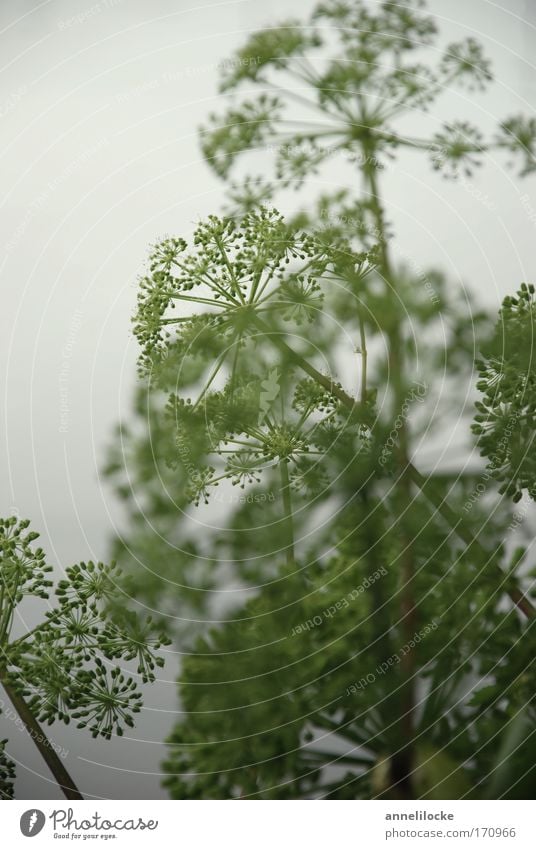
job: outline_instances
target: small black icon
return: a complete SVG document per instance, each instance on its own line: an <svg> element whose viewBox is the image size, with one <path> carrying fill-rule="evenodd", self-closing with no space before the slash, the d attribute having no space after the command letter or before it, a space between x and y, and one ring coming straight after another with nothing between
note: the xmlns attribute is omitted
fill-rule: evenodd
<svg viewBox="0 0 536 849"><path fill-rule="evenodd" d="M20 828L23 835L27 837L32 837L37 835L42 829L45 823L45 816L43 812L37 809L30 809L23 813L20 819Z"/></svg>

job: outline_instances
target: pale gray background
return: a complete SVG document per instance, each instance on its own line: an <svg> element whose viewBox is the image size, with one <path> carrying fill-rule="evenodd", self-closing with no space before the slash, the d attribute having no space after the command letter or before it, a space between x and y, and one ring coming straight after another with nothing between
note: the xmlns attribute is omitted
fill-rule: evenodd
<svg viewBox="0 0 536 849"><path fill-rule="evenodd" d="M136 346L129 331L137 277L142 269L148 244L164 234L189 232L198 216L220 209L223 188L201 160L195 129L211 109L224 107L216 91L217 65L253 29L312 9L310 0L208 2L189 0L68 0L4 0L0 6L0 97L2 214L0 239L1 381L4 413L0 443L0 513L30 516L58 570L79 559L106 558L114 526L121 522L121 508L99 476L113 425L128 413L135 379ZM420 265L436 264L495 305L523 279L535 279L536 212L531 217L519 197L528 192L535 210L534 179L521 183L498 161L481 170L470 191L443 182L420 157L409 157L384 180L401 249ZM488 95L454 95L434 117L440 121L454 109L487 128L501 115L521 110L533 113L536 97L534 66L536 3L523 0L435 0L429 6L443 22L445 40L477 35L493 59L497 81ZM159 786L159 764L164 754L162 741L172 725L176 706L176 661L170 658L160 684L147 690L145 710L133 734L110 744L92 741L83 733L55 726L51 736L70 750L68 765L85 794L96 797L155 798L165 795ZM58 797L33 745L4 718L0 719L0 737L10 736L12 754L19 762L18 796L32 798ZM66 432L60 432L62 399L67 409ZM72 21L73 15L88 15L84 22Z"/></svg>

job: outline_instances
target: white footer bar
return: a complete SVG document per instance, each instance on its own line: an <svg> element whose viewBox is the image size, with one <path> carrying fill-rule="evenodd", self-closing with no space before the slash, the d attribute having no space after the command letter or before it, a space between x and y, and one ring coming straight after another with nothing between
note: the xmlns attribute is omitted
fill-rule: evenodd
<svg viewBox="0 0 536 849"><path fill-rule="evenodd" d="M32 845L36 849L70 844L107 846L179 847L183 849L268 849L375 849L379 847L466 849L492 846L513 849L536 849L536 830L532 814L534 806L530 801L456 801L452 802L322 801L110 801L54 802L46 801L6 801L0 809L2 845L7 848Z"/></svg>

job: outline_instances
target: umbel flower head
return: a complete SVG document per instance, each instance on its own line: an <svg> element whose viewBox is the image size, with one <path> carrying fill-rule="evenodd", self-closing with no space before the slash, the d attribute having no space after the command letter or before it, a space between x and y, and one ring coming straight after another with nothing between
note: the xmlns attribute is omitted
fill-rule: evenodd
<svg viewBox="0 0 536 849"><path fill-rule="evenodd" d="M176 456L169 461L181 465L188 475L187 491L194 503L207 503L210 489L226 477L239 487L259 480L260 469L283 461L301 468L300 479L304 479L303 457L322 456L328 424L340 416L340 383L325 376L319 388L312 391L303 359L285 340L289 331L295 339L303 325L325 321L323 306L325 294L334 279L339 284L346 279L356 292L375 266L375 249L356 253L339 237L331 246L323 234L305 233L287 225L279 211L262 207L240 218L211 216L196 228L190 247L183 239L168 240L156 246L150 258L150 276L142 280L133 327L142 348L139 367L170 392L167 413L176 424ZM183 378L191 359L201 363L196 398L183 396L187 383ZM291 400L286 412L282 400L287 396ZM363 409L361 426L371 412ZM313 480L313 470L308 466L306 478Z"/></svg>
<svg viewBox="0 0 536 849"><path fill-rule="evenodd" d="M0 520L0 639L2 679L24 698L36 719L47 724L60 720L68 724L73 716L79 720L79 727L89 727L93 736L101 735L109 739L113 733L121 734L124 725L133 725L133 715L140 710L141 697L133 678L121 670L117 663L137 662L136 673L143 682L155 681L155 670L164 664L158 649L169 641L155 631L149 618L143 620L125 608L126 597L119 611L116 599L122 594L122 576L116 566L90 562L77 564L66 569L65 576L55 587L56 604L46 611L40 624L15 639L12 634L14 621L25 618L24 604L31 599L47 600L53 583L48 577L53 568L46 563L44 550L34 544L39 534L28 530L29 522L12 517ZM11 779L3 743L0 752L0 787Z"/></svg>
<svg viewBox="0 0 536 849"><path fill-rule="evenodd" d="M473 431L477 434L481 454L488 459L490 473L501 482L501 491L510 495L519 502L525 489L532 497L536 499L536 456L534 441L536 430L536 308L533 285L523 284L516 296L504 299L498 322L492 339L483 349L479 364L480 380L477 386L483 394L478 402Z"/></svg>
<svg viewBox="0 0 536 849"><path fill-rule="evenodd" d="M308 287L313 274L321 274L327 264L324 247L309 235L292 232L276 210L262 207L246 214L238 224L232 217L210 216L195 229L191 248L183 239L167 240L155 246L150 258L150 275L141 280L134 326L135 333L142 348L141 368L149 371L168 346L170 324L185 327L175 338L189 354L195 354L205 345L206 337L214 334L216 328L220 338L229 342L256 332L252 319L268 308L286 310L290 301L275 286L280 279L287 279L292 266L295 287ZM199 313L187 313L175 317L171 311L179 304L203 306L204 319L199 324ZM201 330L205 331L204 339L198 336Z"/></svg>
<svg viewBox="0 0 536 849"><path fill-rule="evenodd" d="M150 274L140 281L137 308L133 321L135 334L141 347L140 370L149 374L167 358L173 345L175 352L191 357L209 353L214 359L219 352L224 359L235 344L259 333L264 317L280 318L284 321L314 322L321 312L323 295L320 283L340 279L341 272L351 275L354 283L373 270L376 259L375 249L357 253L339 238L335 247L330 246L322 234L301 232L288 225L276 208L261 207L247 213L238 221L232 216L210 216L195 229L191 245L182 239L167 239L155 246L149 260ZM180 304L182 313L174 312Z"/></svg>
<svg viewBox="0 0 536 849"><path fill-rule="evenodd" d="M402 128L399 119L416 109L420 117L445 92L454 87L482 91L492 79L491 65L478 42L472 37L446 45L437 60L431 52L427 63L425 49L434 43L437 32L433 18L426 13L424 1L402 2L320 2L307 20L288 20L281 24L253 34L225 65L220 91L233 94L232 104L226 112L211 115L209 123L201 128L200 143L207 162L221 179L231 179L234 167L244 153L262 150L274 156L274 181L246 176L242 190L234 181L231 195L242 212L258 199L267 200L279 185L299 188L338 155L359 163L363 174L385 166L402 148L431 153L433 166L447 177L470 176L487 150L504 150L512 154L510 161L521 160L522 175L536 168L536 119L516 115L503 119L496 134L488 140L466 122L449 123L441 132L415 137ZM247 88L247 96L241 103L236 96L242 87ZM412 58L419 49L419 62Z"/></svg>

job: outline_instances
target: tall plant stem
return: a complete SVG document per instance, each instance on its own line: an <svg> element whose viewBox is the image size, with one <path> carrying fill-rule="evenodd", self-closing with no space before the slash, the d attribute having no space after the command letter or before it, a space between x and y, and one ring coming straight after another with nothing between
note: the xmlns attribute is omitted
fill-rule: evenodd
<svg viewBox="0 0 536 849"><path fill-rule="evenodd" d="M365 324L360 310L357 318L359 322L360 340L361 370L360 401L362 405L366 404L367 388L367 364L368 354L366 344Z"/></svg>
<svg viewBox="0 0 536 849"><path fill-rule="evenodd" d="M285 459L281 459L279 463L281 482L281 488L283 501L285 534L286 539L285 543L286 561L288 565L294 564L294 538L293 517L292 502L288 469L288 464Z"/></svg>
<svg viewBox="0 0 536 849"><path fill-rule="evenodd" d="M414 720L415 710L416 652L411 651L403 656L401 666L403 676L399 724L401 747L391 756L391 791L396 798L415 798L412 777L415 763L413 738L415 733ZM414 539L402 517L399 519L401 532L400 583L400 619L404 641L409 642L415 634L417 623L417 607L414 593L415 573ZM380 259L379 270L384 280L388 298L396 297L396 282L389 257L383 208L380 198L374 155L365 146L363 174L369 194L380 244ZM405 367L404 346L400 326L394 310L394 318L389 323L387 330L389 375L393 385L393 418L397 417L404 404L405 387L404 372ZM406 419L401 415L396 450L398 477L399 500L401 515L412 499L412 483L407 471L409 464L409 429Z"/></svg>
<svg viewBox="0 0 536 849"><path fill-rule="evenodd" d="M83 800L83 797L34 715L24 699L11 684L3 676L0 680L4 689L25 727L66 798L70 800Z"/></svg>
<svg viewBox="0 0 536 849"><path fill-rule="evenodd" d="M536 610L531 602L510 578L506 584L506 577L497 564L493 564L490 553L474 535L462 516L458 515L450 506L443 495L438 491L434 483L420 473L412 463L408 462L406 473L447 524L467 546L472 546L487 558L497 577L505 585L505 590L519 610L529 619L536 618ZM258 317L255 321L257 326L287 358L334 395L357 421L365 422L370 419L370 415L363 405L345 392L342 388L320 372L308 361L285 342L280 332L273 331Z"/></svg>

